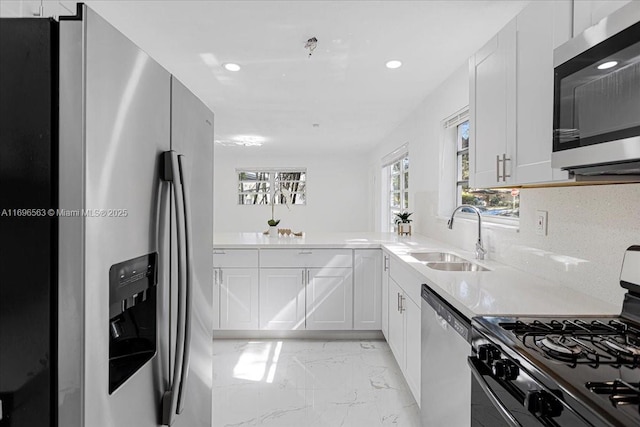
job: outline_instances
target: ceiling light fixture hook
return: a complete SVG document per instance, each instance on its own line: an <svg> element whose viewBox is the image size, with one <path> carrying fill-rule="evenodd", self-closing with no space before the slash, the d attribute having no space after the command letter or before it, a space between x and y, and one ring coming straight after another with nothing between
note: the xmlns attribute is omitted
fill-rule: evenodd
<svg viewBox="0 0 640 427"><path fill-rule="evenodd" d="M309 55L308 53L309 58L311 57L314 50L316 49L318 40L317 39L316 37L311 37L313 38L309 38L305 44L304 48L309 49Z"/></svg>

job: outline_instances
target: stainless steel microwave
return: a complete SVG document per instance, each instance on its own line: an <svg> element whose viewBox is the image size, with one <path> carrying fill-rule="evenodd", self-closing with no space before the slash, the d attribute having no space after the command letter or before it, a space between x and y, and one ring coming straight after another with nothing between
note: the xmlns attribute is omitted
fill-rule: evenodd
<svg viewBox="0 0 640 427"><path fill-rule="evenodd" d="M640 2L632 2L578 36L554 50L554 102L552 167L571 171L577 175L640 175Z"/></svg>

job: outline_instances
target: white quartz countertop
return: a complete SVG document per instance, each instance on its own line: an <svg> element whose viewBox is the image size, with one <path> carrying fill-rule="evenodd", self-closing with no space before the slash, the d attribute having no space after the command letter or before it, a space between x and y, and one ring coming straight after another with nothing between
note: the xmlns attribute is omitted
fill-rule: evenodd
<svg viewBox="0 0 640 427"><path fill-rule="evenodd" d="M442 242L417 235L400 237L392 233L308 233L301 237L269 237L260 233L214 233L214 249L280 248L382 248L420 274L427 285L468 318L478 315L608 315L620 313L620 308L562 284L549 281L492 260L476 261L472 253L464 251ZM410 252L447 251L481 265L491 270L478 272L455 272L434 270L412 257Z"/></svg>

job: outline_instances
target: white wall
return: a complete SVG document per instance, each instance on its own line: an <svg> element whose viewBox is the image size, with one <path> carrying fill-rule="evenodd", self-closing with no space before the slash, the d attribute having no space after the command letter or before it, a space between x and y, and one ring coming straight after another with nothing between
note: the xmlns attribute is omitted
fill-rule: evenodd
<svg viewBox="0 0 640 427"><path fill-rule="evenodd" d="M267 222L271 217L271 205L256 206L238 205L236 168L283 167L305 167L307 171L307 204L294 206L289 210L284 206L278 205L275 208L275 218L281 220L279 227L291 229L295 231L369 231L372 226L369 215L371 208L369 195L374 184L367 178L367 156L355 154L274 156L267 154L259 147L224 147L216 145L214 149L214 232L254 232L263 231L268 228Z"/></svg>
<svg viewBox="0 0 640 427"><path fill-rule="evenodd" d="M450 189L454 191L453 179L455 171L443 164L443 136L441 121L468 105L468 67L466 63L458 69L421 103L419 107L374 149L371 155L369 172L376 182L381 182L381 158L404 143L408 143L409 149L410 174L409 182L410 190L409 211L415 211L415 195L429 192L437 198L439 190L440 182L451 182ZM371 212L371 219L376 231L380 230L380 221L383 203L381 191L375 191L372 195L376 208ZM424 229L424 215L420 212L415 212L412 216L416 233ZM448 178L441 181L442 175Z"/></svg>
<svg viewBox="0 0 640 427"><path fill-rule="evenodd" d="M484 237L490 258L549 280L560 282L615 304L621 303L624 292L619 286L619 276L623 254L628 245L640 244L640 184L523 189L520 194L520 228L511 228L484 224ZM454 169L446 166L445 157L454 159L455 153L451 147L444 149L444 132L441 121L468 104L468 73L466 63L440 86L402 123L375 148L370 159L370 175L380 175L380 158L403 142L409 142L410 170L410 209L413 213L415 232L437 239L469 251L473 251L477 232L477 223L473 220L457 219L453 231L446 227L446 217L453 207L454 183ZM548 237L535 235L535 210L548 210ZM376 208L372 214L375 230L379 229L382 205L380 191L373 193Z"/></svg>

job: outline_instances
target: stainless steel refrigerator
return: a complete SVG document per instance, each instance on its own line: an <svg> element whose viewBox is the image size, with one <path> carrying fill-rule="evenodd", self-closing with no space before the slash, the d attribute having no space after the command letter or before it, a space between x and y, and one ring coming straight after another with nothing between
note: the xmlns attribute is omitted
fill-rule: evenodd
<svg viewBox="0 0 640 427"><path fill-rule="evenodd" d="M211 427L212 345L213 312L212 301L213 113L170 73L87 6L79 5L77 16L51 21L52 71L51 103L53 124L50 152L51 195L45 218L24 217L12 221L49 221L51 267L41 280L48 274L50 315L48 374L50 391L49 424L20 421L21 411L25 413L20 381L5 385L0 379L0 396L11 402L5 406L0 426L50 425L64 427L141 427L167 425L182 427ZM17 367L29 340L2 339L2 359ZM27 324L30 310L15 310L20 320L1 318L0 336L17 324ZM13 149L16 160L29 164L33 159L17 140ZM31 259L19 266L39 270L38 261ZM30 288L22 285L22 301L29 301ZM19 235L11 242L16 252L22 251ZM38 210L42 206L21 206Z"/></svg>

